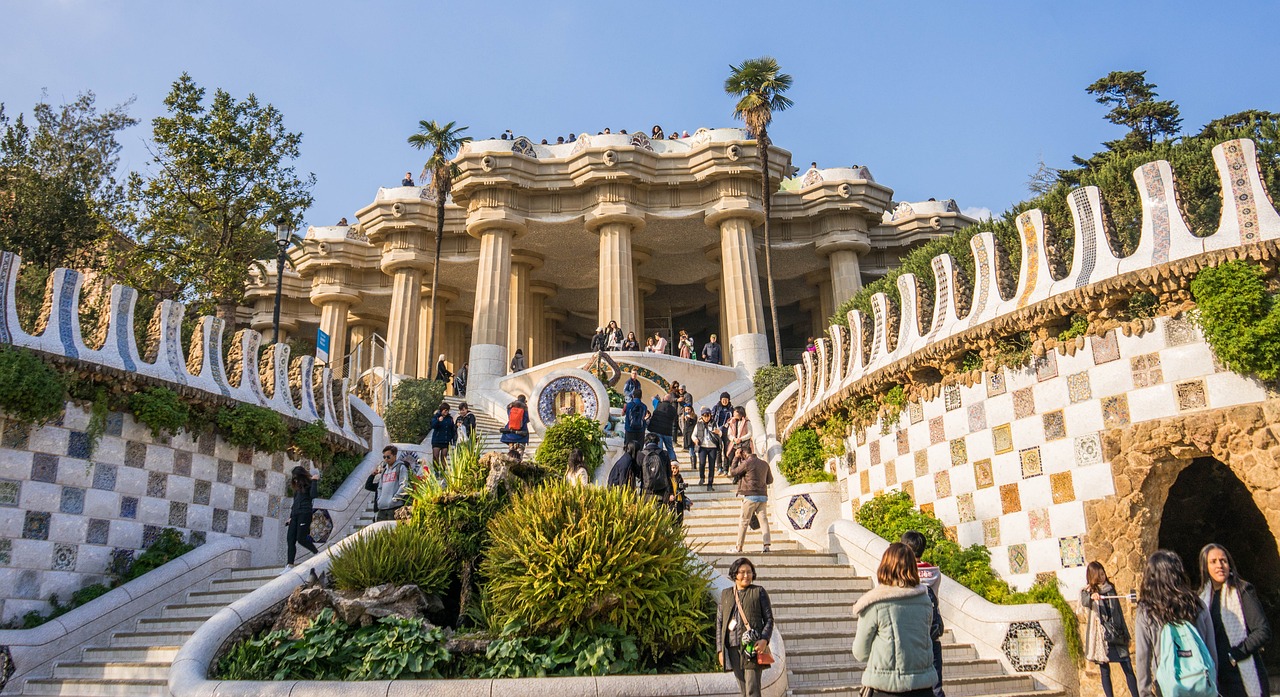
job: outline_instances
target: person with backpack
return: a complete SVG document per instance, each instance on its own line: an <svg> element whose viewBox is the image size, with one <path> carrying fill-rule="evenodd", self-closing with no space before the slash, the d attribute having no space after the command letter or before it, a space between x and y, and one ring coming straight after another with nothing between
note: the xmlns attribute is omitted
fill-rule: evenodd
<svg viewBox="0 0 1280 697"><path fill-rule="evenodd" d="M743 498L742 509L738 529L737 544L729 553L737 554L742 552L747 529L752 519L758 520L763 539L763 553L770 553L771 541L767 513L768 486L773 483L772 473L767 463L754 455L751 442L747 441L737 451L738 459L729 471L730 476L740 477L737 494Z"/></svg>
<svg viewBox="0 0 1280 697"><path fill-rule="evenodd" d="M917 560L917 569L921 585L925 586L933 608L932 620L930 630L934 668L937 673L937 682L932 689L933 697L945 697L942 682L942 647L941 638L945 630L939 607L938 592L942 578L939 568L923 559L923 554L927 546L927 540L923 534L913 529L901 534L900 541L911 549Z"/></svg>
<svg viewBox="0 0 1280 697"><path fill-rule="evenodd" d="M1208 609L1190 587L1182 560L1175 552L1161 549L1152 554L1147 561L1141 582L1135 625L1136 663L1135 667L1140 697L1216 697L1217 657L1214 648L1216 644L1213 625Z"/></svg>
<svg viewBox="0 0 1280 697"><path fill-rule="evenodd" d="M727 430L728 423L733 418L734 410L728 392L722 392L717 403L712 409L713 421L720 443L721 450L719 459L720 463L719 470L721 474L728 474L728 469L732 461L729 458L729 440Z"/></svg>
<svg viewBox="0 0 1280 697"><path fill-rule="evenodd" d="M296 555L296 546L300 544L313 554L319 554L318 550L310 535L310 529L313 513L313 501L318 495L318 484L319 474L310 475L305 467L296 466L290 471L289 490L292 495L292 502L289 516L286 523L287 529L287 563L284 568L286 572L293 567Z"/></svg>
<svg viewBox="0 0 1280 697"><path fill-rule="evenodd" d="M678 421L678 428L681 438L681 446L688 454L691 467L697 468L697 444L694 438L694 432L699 420L691 405L682 405L680 417Z"/></svg>
<svg viewBox="0 0 1280 697"><path fill-rule="evenodd" d="M673 395L668 394L658 403L649 419L647 426L649 433L657 435L661 446L666 450L669 460L674 463L677 459L674 444L674 434L678 417L678 412Z"/></svg>
<svg viewBox="0 0 1280 697"><path fill-rule="evenodd" d="M675 499L670 478L670 461L656 434L648 434L645 438L644 448L639 459L641 468L640 493L653 498L658 504L671 504Z"/></svg>
<svg viewBox="0 0 1280 697"><path fill-rule="evenodd" d="M707 491L712 491L720 454L720 435L713 422L713 415L711 409L704 407L701 411L701 416L694 428L693 439L698 449L698 457L697 462L699 474L699 485L705 484Z"/></svg>
<svg viewBox="0 0 1280 697"><path fill-rule="evenodd" d="M680 468L678 462L672 461L670 465L670 478L673 495L670 505L671 509L679 524L683 525L684 513L688 505L686 492L687 486L680 472Z"/></svg>
<svg viewBox="0 0 1280 697"><path fill-rule="evenodd" d="M624 408L624 443L635 443L638 450L644 440L645 427L649 416L649 409L644 405L642 392L637 390Z"/></svg>
<svg viewBox="0 0 1280 697"><path fill-rule="evenodd" d="M469 406L467 402L462 402L459 406L459 413L455 420L455 427L457 428L459 440L466 440L479 437L477 429L477 422L475 414L470 411Z"/></svg>
<svg viewBox="0 0 1280 697"><path fill-rule="evenodd" d="M1089 613L1085 635L1085 658L1099 666L1102 688L1106 697L1113 697L1113 691L1110 667L1111 662L1119 664L1125 676L1131 697L1138 697L1138 687L1128 648L1130 637L1115 587L1110 581L1102 564L1092 560L1087 567L1086 576L1087 586L1081 591L1080 603Z"/></svg>
<svg viewBox="0 0 1280 697"><path fill-rule="evenodd" d="M607 482L609 486L618 486L635 489L636 483L640 478L640 470L637 458L637 444L633 442L626 442L623 447L623 453L611 468Z"/></svg>
<svg viewBox="0 0 1280 697"><path fill-rule="evenodd" d="M920 581L916 558L909 546L899 542L890 544L883 555L876 574L878 585L862 595L852 608L857 628L852 650L855 659L865 662L860 683L874 695L900 695L912 697L929 697L938 678L933 666L930 635L932 610L926 586Z"/></svg>
<svg viewBox="0 0 1280 697"><path fill-rule="evenodd" d="M529 423L528 408L525 395L521 394L512 402L507 405L507 424L503 427L500 442L509 445L509 455L518 459L522 459L524 448L529 441L528 421Z"/></svg>
<svg viewBox="0 0 1280 697"><path fill-rule="evenodd" d="M1214 630L1215 647L1218 658L1217 685L1221 697L1269 697L1269 681L1261 653L1273 634L1254 585L1239 577L1231 554L1222 545L1211 543L1202 548L1199 557L1199 566L1201 586L1200 599L1208 607Z"/></svg>

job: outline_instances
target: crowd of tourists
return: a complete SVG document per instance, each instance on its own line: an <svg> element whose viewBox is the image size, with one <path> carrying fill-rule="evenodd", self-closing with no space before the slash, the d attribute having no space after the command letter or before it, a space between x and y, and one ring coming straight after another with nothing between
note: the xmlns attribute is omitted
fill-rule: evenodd
<svg viewBox="0 0 1280 697"><path fill-rule="evenodd" d="M647 135L652 139L664 139L675 140L691 137L688 130L672 129L669 134L659 125L654 125ZM559 145L576 141L580 134L571 132L566 136L557 136L554 143L545 138L541 140L541 145ZM513 140L517 138L510 129L506 129L498 136L498 140ZM596 135L610 135L614 132L608 127L598 131ZM616 132L621 135L630 135L626 129L622 129Z"/></svg>
<svg viewBox="0 0 1280 697"><path fill-rule="evenodd" d="M602 351L641 351L660 354L673 354L685 359L694 360L717 364L723 364L723 350L716 334L711 334L708 341L699 350L693 337L685 330L680 330L674 347L660 331L655 331L653 335L645 338L643 349L634 331L624 331L613 319L604 326L597 327L590 343L590 350L594 353Z"/></svg>

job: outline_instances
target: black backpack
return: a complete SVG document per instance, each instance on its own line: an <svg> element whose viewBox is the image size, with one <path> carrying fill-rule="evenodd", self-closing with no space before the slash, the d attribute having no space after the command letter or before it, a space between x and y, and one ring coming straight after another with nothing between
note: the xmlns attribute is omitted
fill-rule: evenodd
<svg viewBox="0 0 1280 697"><path fill-rule="evenodd" d="M665 463L664 452L657 449L649 449L644 451L642 463L642 493L653 495L660 495L666 493L669 489L669 466Z"/></svg>

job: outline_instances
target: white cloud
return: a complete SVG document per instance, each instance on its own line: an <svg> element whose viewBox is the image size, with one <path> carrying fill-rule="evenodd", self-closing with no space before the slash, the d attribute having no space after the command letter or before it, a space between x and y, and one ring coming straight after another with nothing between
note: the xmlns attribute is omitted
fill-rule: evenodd
<svg viewBox="0 0 1280 697"><path fill-rule="evenodd" d="M983 207L966 207L961 210L962 215L981 221L988 220L992 218L992 212L989 208Z"/></svg>

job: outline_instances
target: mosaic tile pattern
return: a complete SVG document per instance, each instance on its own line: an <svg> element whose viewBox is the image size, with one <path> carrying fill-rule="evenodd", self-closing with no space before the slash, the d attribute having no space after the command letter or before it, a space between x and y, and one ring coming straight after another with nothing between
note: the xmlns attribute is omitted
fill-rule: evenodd
<svg viewBox="0 0 1280 697"><path fill-rule="evenodd" d="M967 454L967 448L965 443L965 439L962 437L950 441L949 448L952 466L958 466L963 464L968 461Z"/></svg>
<svg viewBox="0 0 1280 697"><path fill-rule="evenodd" d="M1022 476L1024 479L1041 475L1043 472L1039 446L1034 446L1019 451Z"/></svg>
<svg viewBox="0 0 1280 697"><path fill-rule="evenodd" d="M78 549L76 545L62 544L54 544L53 555L51 567L53 571L73 571L76 566L78 553Z"/></svg>
<svg viewBox="0 0 1280 697"><path fill-rule="evenodd" d="M1185 411L1204 408L1209 405L1204 380L1196 380L1177 384L1175 389L1179 411Z"/></svg>
<svg viewBox="0 0 1280 697"><path fill-rule="evenodd" d="M193 498L192 502L198 505L209 505L211 497L211 489L212 485L209 481L197 480L194 485Z"/></svg>
<svg viewBox="0 0 1280 697"><path fill-rule="evenodd" d="M155 543L159 538L162 531L163 527L155 525L144 525L142 544L144 549L149 547Z"/></svg>
<svg viewBox="0 0 1280 697"><path fill-rule="evenodd" d="M974 472L976 485L978 489L985 489L994 486L994 478L992 468L992 463L990 459L982 459L974 462Z"/></svg>
<svg viewBox="0 0 1280 697"><path fill-rule="evenodd" d="M914 454L915 477L921 477L926 476L929 470L928 455L927 450L917 450Z"/></svg>
<svg viewBox="0 0 1280 697"><path fill-rule="evenodd" d="M1157 385L1163 381L1160 358L1159 353L1151 353L1133 357L1131 361L1131 371L1135 388L1139 388Z"/></svg>
<svg viewBox="0 0 1280 697"><path fill-rule="evenodd" d="M47 540L48 538L51 513L47 512L27 511L24 516L23 539L36 540Z"/></svg>
<svg viewBox="0 0 1280 697"><path fill-rule="evenodd" d="M948 470L944 470L934 474L934 478L936 497L940 499L951 497L951 485L950 474Z"/></svg>
<svg viewBox="0 0 1280 697"><path fill-rule="evenodd" d="M906 493L911 499L913 501L917 500L916 497L914 487L914 481L909 480L902 483L902 491Z"/></svg>
<svg viewBox="0 0 1280 697"><path fill-rule="evenodd" d="M251 448L247 447L240 447L237 453L237 462L240 464L252 464L252 456L253 452Z"/></svg>
<svg viewBox="0 0 1280 697"><path fill-rule="evenodd" d="M86 533L86 544L107 545L109 540L110 521L103 519L92 519L88 521Z"/></svg>
<svg viewBox="0 0 1280 697"><path fill-rule="evenodd" d="M1015 670L1019 672L1032 672L1044 670L1054 645L1039 623L1032 621L1011 623L1001 648ZM1025 561L1023 565L1024 570L1016 573L1025 573ZM1025 545L1022 553L1025 560Z"/></svg>
<svg viewBox="0 0 1280 697"><path fill-rule="evenodd" d="M1130 417L1127 397L1126 393L1109 397L1105 397L1101 401L1104 428L1116 428L1126 426L1130 423Z"/></svg>
<svg viewBox="0 0 1280 697"><path fill-rule="evenodd" d="M799 494L791 497L787 510L788 519L794 530L807 530L811 528L813 521L816 517L818 510L811 497L807 494Z"/></svg>
<svg viewBox="0 0 1280 697"><path fill-rule="evenodd" d="M262 538L264 520L262 516L258 515L250 515L249 536L253 538Z"/></svg>
<svg viewBox="0 0 1280 697"><path fill-rule="evenodd" d="M1003 514L1017 513L1021 511L1020 491L1017 483L1003 484L999 488Z"/></svg>
<svg viewBox="0 0 1280 697"><path fill-rule="evenodd" d="M1070 568L1084 566L1085 562L1082 536L1073 536L1059 538L1061 563L1064 568Z"/></svg>
<svg viewBox="0 0 1280 697"><path fill-rule="evenodd" d="M962 406L960 389L959 385L953 384L944 386L944 405L946 411L952 411L958 409Z"/></svg>
<svg viewBox="0 0 1280 697"><path fill-rule="evenodd" d="M1180 318L1168 320L1164 326L1165 338L1165 342L1168 347L1175 347L1195 342L1197 338L1195 327L1188 321Z"/></svg>
<svg viewBox="0 0 1280 697"><path fill-rule="evenodd" d="M909 420L911 424L915 424L920 423L923 419L923 406L918 402L909 402L907 408Z"/></svg>
<svg viewBox="0 0 1280 697"><path fill-rule="evenodd" d="M94 463L92 488L107 491L114 491L117 481L117 466L112 464L102 463Z"/></svg>
<svg viewBox="0 0 1280 697"><path fill-rule="evenodd" d="M1064 413L1061 409L1056 411L1042 414L1043 427L1046 441L1051 441L1061 439L1067 437Z"/></svg>
<svg viewBox="0 0 1280 697"><path fill-rule="evenodd" d="M992 548L1000 546L1000 518L991 518L983 521L982 525L983 531L983 543L985 547Z"/></svg>
<svg viewBox="0 0 1280 697"><path fill-rule="evenodd" d="M172 527L183 528L187 527L188 504L183 502L169 501L168 525Z"/></svg>
<svg viewBox="0 0 1280 697"><path fill-rule="evenodd" d="M1101 365L1119 359L1120 356L1117 335L1115 330L1111 330L1101 337L1095 335L1089 337L1092 352L1095 365Z"/></svg>
<svg viewBox="0 0 1280 697"><path fill-rule="evenodd" d="M1079 437L1074 440L1075 461L1077 466L1085 466L1099 464L1103 461L1101 441L1099 434L1094 433Z"/></svg>
<svg viewBox="0 0 1280 697"><path fill-rule="evenodd" d="M87 459L91 456L90 440L87 433L76 431L71 431L68 438L67 455L69 457L80 459Z"/></svg>
<svg viewBox="0 0 1280 697"><path fill-rule="evenodd" d="M20 504L22 482L13 480L0 480L0 506L9 507L16 507Z"/></svg>
<svg viewBox="0 0 1280 697"><path fill-rule="evenodd" d="M207 432L199 436L197 443L198 453L202 455L214 456L216 447L216 437L212 432Z"/></svg>
<svg viewBox="0 0 1280 697"><path fill-rule="evenodd" d="M870 470L862 470L859 476L860 490L862 495L866 495L871 492L870 481ZM216 510L215 512L215 524L216 522ZM225 526L225 520L224 522L224 528Z"/></svg>
<svg viewBox="0 0 1280 697"><path fill-rule="evenodd" d="M125 445L125 454L124 463L126 467L143 468L145 465L147 447L146 444L134 441L127 441Z"/></svg>
<svg viewBox="0 0 1280 697"><path fill-rule="evenodd" d="M1086 401L1092 398L1090 379L1088 372L1080 372L1067 376L1068 396L1071 403L1078 403Z"/></svg>
<svg viewBox="0 0 1280 697"><path fill-rule="evenodd" d="M1031 386L1014 391L1012 396L1014 409L1015 419L1019 419L1029 417L1035 413L1034 395Z"/></svg>
<svg viewBox="0 0 1280 697"><path fill-rule="evenodd" d="M0 565L4 565L6 566L12 563L12 539L4 538L0 540Z"/></svg>
<svg viewBox="0 0 1280 697"><path fill-rule="evenodd" d="M1035 360L1034 363L1037 380L1042 382L1057 377L1058 373L1057 356L1056 351L1048 351L1045 355Z"/></svg>
<svg viewBox="0 0 1280 697"><path fill-rule="evenodd" d="M1072 471L1067 471L1060 473L1055 473L1050 475L1050 479L1052 499L1055 504L1068 503L1076 499L1074 487L1073 476Z"/></svg>
<svg viewBox="0 0 1280 697"><path fill-rule="evenodd" d="M986 416L985 403L979 402L968 407L968 424L970 433L986 430L987 426Z"/></svg>
<svg viewBox="0 0 1280 697"><path fill-rule="evenodd" d="M3 434L0 438L0 446L7 448L18 450L26 450L28 447L31 428L29 424L6 421L4 427Z"/></svg>
<svg viewBox="0 0 1280 697"><path fill-rule="evenodd" d="M255 490L263 490L266 488L267 472L263 470L255 470L253 474L254 476L254 486Z"/></svg>
<svg viewBox="0 0 1280 697"><path fill-rule="evenodd" d="M1003 424L992 429L993 449L995 454L1002 454L1013 450L1013 444L1011 426L1010 424Z"/></svg>
<svg viewBox="0 0 1280 697"><path fill-rule="evenodd" d="M120 503L120 510L119 517L127 519L136 519L139 502L139 498L126 496L121 498Z"/></svg>
<svg viewBox="0 0 1280 697"><path fill-rule="evenodd" d="M58 465L58 458L52 455L37 452L33 454L32 459L31 480L40 482L53 483L56 481Z"/></svg>
<svg viewBox="0 0 1280 697"><path fill-rule="evenodd" d="M82 514L84 510L85 490L77 487L64 486L61 491L60 505L59 508L60 512L69 514L78 515Z"/></svg>
<svg viewBox="0 0 1280 697"><path fill-rule="evenodd" d="M928 424L930 440L930 445L941 443L946 440L945 433L944 418L940 416L930 419Z"/></svg>
<svg viewBox="0 0 1280 697"><path fill-rule="evenodd" d="M1027 573L1028 569L1026 544L1016 544L1008 546L1008 557L1010 570L1011 574L1018 574Z"/></svg>
<svg viewBox="0 0 1280 697"><path fill-rule="evenodd" d="M221 483L228 484L232 482L234 465L230 460L219 460L217 466L216 482Z"/></svg>
<svg viewBox="0 0 1280 697"><path fill-rule="evenodd" d="M192 454L187 451L178 450L174 452L173 473L176 475L187 477L191 476L192 470Z"/></svg>
<svg viewBox="0 0 1280 697"><path fill-rule="evenodd" d="M146 495L150 497L159 498L165 498L167 494L167 484L168 476L162 472L148 472Z"/></svg>
<svg viewBox="0 0 1280 697"><path fill-rule="evenodd" d="M871 442L869 448L870 464L874 466L881 463L880 442L877 440Z"/></svg>
<svg viewBox="0 0 1280 697"><path fill-rule="evenodd" d="M957 496L957 504L959 519L961 523L975 522L976 518L974 499L972 493L965 493Z"/></svg>
<svg viewBox="0 0 1280 697"><path fill-rule="evenodd" d="M886 486L893 486L897 484L897 475L895 461L891 460L885 463L884 468L886 482Z"/></svg>
<svg viewBox="0 0 1280 697"><path fill-rule="evenodd" d="M989 398L1005 394L1006 390L1006 382L1005 375L1002 370L998 369L996 371L987 374L986 381L987 396Z"/></svg>
<svg viewBox="0 0 1280 697"><path fill-rule="evenodd" d="M1032 509L1027 512L1028 518L1028 523L1031 539L1035 540L1050 539L1052 535L1049 513L1047 509Z"/></svg>
<svg viewBox="0 0 1280 697"><path fill-rule="evenodd" d="M248 489L236 488L235 490L233 504L233 510L241 512L246 512L248 509Z"/></svg>

